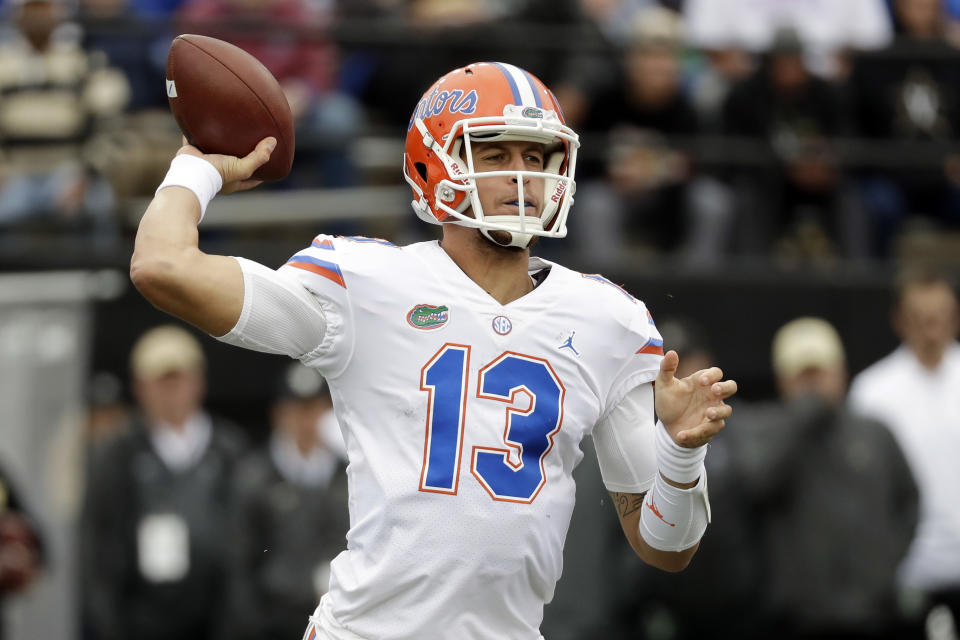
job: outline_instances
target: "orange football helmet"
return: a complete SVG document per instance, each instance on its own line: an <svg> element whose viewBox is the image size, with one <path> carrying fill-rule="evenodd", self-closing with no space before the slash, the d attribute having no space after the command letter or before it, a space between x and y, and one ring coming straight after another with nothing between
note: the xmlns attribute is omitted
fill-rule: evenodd
<svg viewBox="0 0 960 640"><path fill-rule="evenodd" d="M449 222L478 228L489 240L504 245L490 236L490 231L510 231L508 246L527 247L533 236L564 237L567 232L566 222L575 189L574 173L579 142L577 134L565 125L562 113L554 95L541 81L525 70L505 63L487 62L472 64L447 73L429 88L414 110L408 128L404 158L404 177L413 190L413 208L419 218L434 224ZM536 215L526 213L526 208L519 205L519 215L485 215L477 193L476 178L514 175L518 184L518 203L524 203L523 184L526 178L544 178L543 209ZM509 170L478 173L474 169L470 142L509 141L533 141L545 144L544 171Z"/></svg>

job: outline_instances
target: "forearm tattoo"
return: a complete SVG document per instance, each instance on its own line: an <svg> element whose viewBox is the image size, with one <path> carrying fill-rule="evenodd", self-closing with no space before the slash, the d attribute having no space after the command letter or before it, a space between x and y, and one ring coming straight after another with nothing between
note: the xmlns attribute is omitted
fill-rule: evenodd
<svg viewBox="0 0 960 640"><path fill-rule="evenodd" d="M642 508L645 493L637 494L632 493L610 492L615 507L620 518L624 518L638 511Z"/></svg>

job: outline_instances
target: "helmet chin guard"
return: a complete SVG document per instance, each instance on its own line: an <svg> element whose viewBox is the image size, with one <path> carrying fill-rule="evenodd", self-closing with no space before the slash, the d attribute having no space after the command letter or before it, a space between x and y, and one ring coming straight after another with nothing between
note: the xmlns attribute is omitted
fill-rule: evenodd
<svg viewBox="0 0 960 640"><path fill-rule="evenodd" d="M577 134L563 123L562 115L552 93L536 78L519 68L500 63L478 63L452 72L440 79L424 96L411 118L406 145L404 176L414 193L413 209L420 218L433 224L451 223L476 228L490 241L502 246L527 247L534 236L563 238L567 232L566 222L575 189L574 173L579 142ZM516 170L477 172L474 167L471 142L533 141L544 145L544 166L542 171ZM479 199L477 179L507 176L514 178L517 185L517 214L486 214ZM524 182L531 179L543 180L543 192L539 194L540 210L529 214L525 205ZM490 235L494 231L508 232L509 241L505 245L501 234Z"/></svg>

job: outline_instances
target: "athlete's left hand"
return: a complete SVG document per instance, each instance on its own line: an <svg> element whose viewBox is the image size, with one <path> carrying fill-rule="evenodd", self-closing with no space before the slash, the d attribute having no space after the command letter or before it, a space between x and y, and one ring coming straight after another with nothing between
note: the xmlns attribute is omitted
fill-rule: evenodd
<svg viewBox="0 0 960 640"><path fill-rule="evenodd" d="M655 408L658 416L675 442L681 446L691 448L707 444L725 425L725 419L731 415L733 409L723 401L737 392L737 383L732 380L723 380L723 372L717 367L701 370L685 378L675 378L679 362L678 354L671 350L664 355L655 384Z"/></svg>

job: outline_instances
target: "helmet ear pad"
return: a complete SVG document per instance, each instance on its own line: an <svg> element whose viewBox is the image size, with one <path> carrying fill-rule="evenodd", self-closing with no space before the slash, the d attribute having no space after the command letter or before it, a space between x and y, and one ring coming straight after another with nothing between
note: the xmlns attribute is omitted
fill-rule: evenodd
<svg viewBox="0 0 960 640"><path fill-rule="evenodd" d="M462 138L458 138L450 145L448 166L440 156L432 152L428 152L429 162L427 167L429 182L437 185L433 195L432 206L435 214L440 220L448 219L449 215L438 206L442 204L460 213L464 212L470 207L471 201L469 196L470 192L463 189L456 189L443 185L442 181L452 182L452 176L466 174L468 170L468 165L462 154L463 143ZM471 182L465 179L457 181L462 187L469 187Z"/></svg>
<svg viewBox="0 0 960 640"><path fill-rule="evenodd" d="M409 154L404 154L404 175L407 180L417 186L421 192L425 192L427 185L427 169L426 164L414 161Z"/></svg>
<svg viewBox="0 0 960 640"><path fill-rule="evenodd" d="M426 149L423 158L427 162L415 162L408 153L404 155L404 175L420 189L423 198L429 210L429 214L438 222L446 222L451 215L440 207L440 203L461 213L470 207L470 199L467 192L461 189L454 189L442 184L443 181L450 181L449 175L455 175L457 171L449 170L440 156L431 149ZM450 154L454 162L460 165L460 173L466 173L466 164L460 156L462 140L456 140L451 146ZM464 180L459 182L464 186L468 185L468 181ZM437 185L431 189L429 185Z"/></svg>

